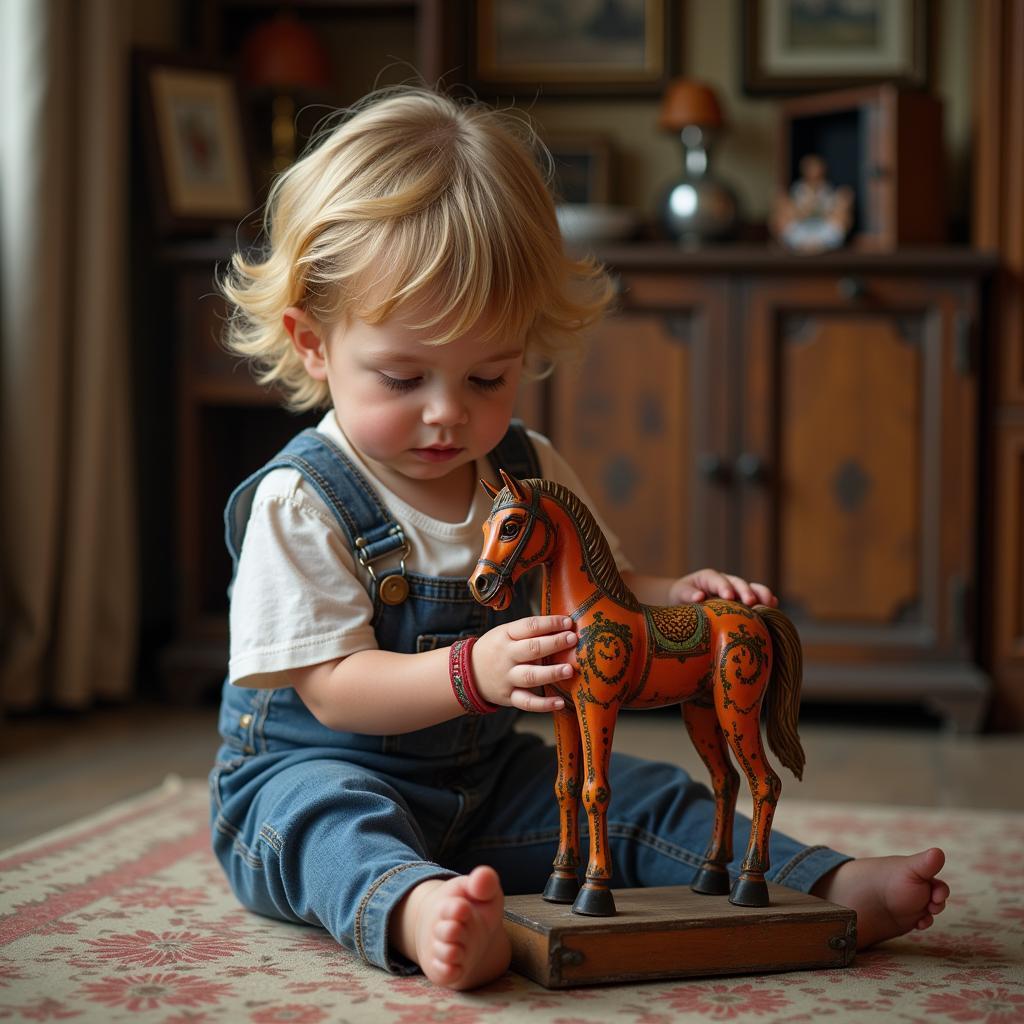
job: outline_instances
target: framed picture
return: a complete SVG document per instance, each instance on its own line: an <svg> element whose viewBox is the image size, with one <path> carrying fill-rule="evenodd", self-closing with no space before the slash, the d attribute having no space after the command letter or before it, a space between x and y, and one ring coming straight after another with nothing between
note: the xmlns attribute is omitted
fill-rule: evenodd
<svg viewBox="0 0 1024 1024"><path fill-rule="evenodd" d="M554 176L552 186L557 202L576 204L606 204L610 202L611 143L607 137L598 135L567 135L546 137L545 141L552 156Z"/></svg>
<svg viewBox="0 0 1024 1024"><path fill-rule="evenodd" d="M749 94L779 94L818 91L884 82L912 86L926 86L928 81L931 32L931 0L743 0L743 57L744 91Z"/></svg>
<svg viewBox="0 0 1024 1024"><path fill-rule="evenodd" d="M657 95L677 69L681 40L678 36L680 0L617 0L613 3L596 0L472 0L469 76L476 90L488 94L564 95Z"/></svg>
<svg viewBox="0 0 1024 1024"><path fill-rule="evenodd" d="M198 233L239 222L254 210L254 188L237 82L225 67L151 54L138 54L136 64L140 93L140 113L147 142L159 228L170 234Z"/></svg>

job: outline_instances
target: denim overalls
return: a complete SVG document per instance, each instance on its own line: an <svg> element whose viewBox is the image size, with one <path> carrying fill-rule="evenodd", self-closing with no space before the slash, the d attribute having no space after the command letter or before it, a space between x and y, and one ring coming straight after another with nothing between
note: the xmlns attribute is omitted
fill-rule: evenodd
<svg viewBox="0 0 1024 1024"><path fill-rule="evenodd" d="M223 741L210 777L214 850L242 904L271 917L320 925L370 963L403 973L415 968L388 945L388 919L395 906L423 879L452 877L484 862L498 870L506 893L540 892L550 871L558 837L554 747L513 730L516 713L509 708L486 716L462 716L436 726L394 737L339 733L319 724L292 689L249 689L224 683L219 727ZM473 601L464 579L436 579L404 570L405 539L400 528L358 468L326 436L307 429L232 494L226 512L228 546L236 563L256 486L269 470L297 467L333 511L361 561L373 570L374 628L379 648L407 654L428 650L531 613L525 594L519 594L506 613L494 613ZM707 790L678 768L612 754L613 819L608 820L616 887L685 884L702 862L715 813ZM769 879L806 891L826 872L848 858L820 847L807 848L773 831ZM521 478L541 475L534 452L524 429L514 422L490 460ZM401 574L408 585L408 598L394 605L380 598L395 591L386 580ZM749 823L737 816L736 850L744 851ZM581 815L584 862L586 857L586 815Z"/></svg>

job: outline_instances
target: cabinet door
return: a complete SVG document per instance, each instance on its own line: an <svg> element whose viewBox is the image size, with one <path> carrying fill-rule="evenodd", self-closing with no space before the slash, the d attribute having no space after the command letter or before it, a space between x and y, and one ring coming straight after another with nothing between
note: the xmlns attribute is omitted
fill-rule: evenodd
<svg viewBox="0 0 1024 1024"><path fill-rule="evenodd" d="M975 315L973 287L955 281L881 277L856 280L825 277L755 281L745 289L746 328L740 343L740 446L736 461L742 566L751 577L770 581L799 628L810 659L878 663L968 655L967 594L973 584L976 384L969 348Z"/></svg>
<svg viewBox="0 0 1024 1024"><path fill-rule="evenodd" d="M724 287L715 281L683 280L676 274L634 274L625 279L621 311L594 330L582 365L558 369L551 383L549 424L553 442L581 478L602 516L617 536L638 571L673 576L715 559L724 541L724 495L696 471L700 452L709 467L726 442L716 426L725 419L724 403L714 401L711 383L721 377L713 371L725 333Z"/></svg>

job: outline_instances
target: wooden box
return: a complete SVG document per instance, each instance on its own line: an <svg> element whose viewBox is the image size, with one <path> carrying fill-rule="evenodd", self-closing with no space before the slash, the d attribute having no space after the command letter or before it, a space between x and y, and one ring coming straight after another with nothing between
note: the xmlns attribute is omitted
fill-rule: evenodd
<svg viewBox="0 0 1024 1024"><path fill-rule="evenodd" d="M882 85L793 98L780 104L778 188L786 193L799 175L800 159L812 153L824 158L831 184L848 186L854 192L854 226L851 233L852 246L875 251L889 251L908 245L941 243L947 239L946 158L943 142L941 101L927 92Z"/></svg>
<svg viewBox="0 0 1024 1024"><path fill-rule="evenodd" d="M505 925L512 947L512 969L550 989L605 983L644 981L685 977L847 967L856 950L856 914L853 910L770 883L771 905L762 909L732 906L725 897L700 896L683 887L660 887L614 891L618 914L609 918L575 916L569 906L546 903L538 894L506 898Z"/></svg>

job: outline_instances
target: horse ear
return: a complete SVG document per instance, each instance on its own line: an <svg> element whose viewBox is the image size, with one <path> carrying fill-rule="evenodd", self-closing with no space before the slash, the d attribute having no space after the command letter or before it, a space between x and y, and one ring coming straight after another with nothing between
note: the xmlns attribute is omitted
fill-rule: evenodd
<svg viewBox="0 0 1024 1024"><path fill-rule="evenodd" d="M494 500L500 492L498 488L489 483L487 480L482 479L479 481L481 486L484 490L488 497Z"/></svg>
<svg viewBox="0 0 1024 1024"><path fill-rule="evenodd" d="M514 500L519 501L524 501L523 493L519 482L502 469L498 471L506 488L507 487Z"/></svg>

